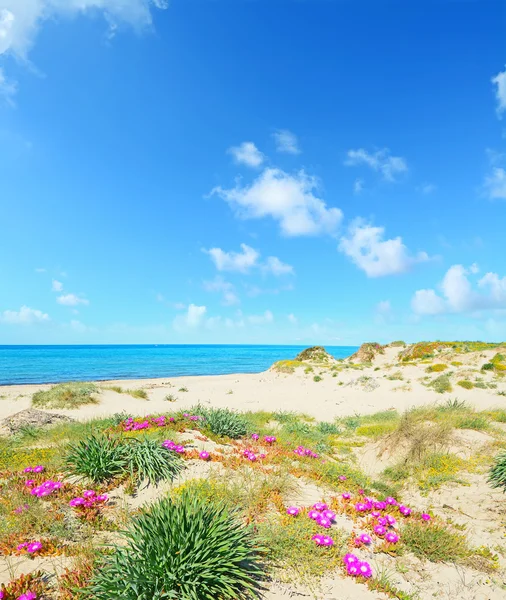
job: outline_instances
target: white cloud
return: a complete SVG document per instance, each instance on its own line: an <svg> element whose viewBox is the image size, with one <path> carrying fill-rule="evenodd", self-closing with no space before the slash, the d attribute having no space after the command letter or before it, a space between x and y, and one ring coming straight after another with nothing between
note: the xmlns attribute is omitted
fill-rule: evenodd
<svg viewBox="0 0 506 600"><path fill-rule="evenodd" d="M223 294L223 304L226 306L230 306L241 303L240 302L239 298L235 292L235 288L233 284L229 282L218 276L212 281L204 281L203 285L205 290L211 292L217 292Z"/></svg>
<svg viewBox="0 0 506 600"><path fill-rule="evenodd" d="M52 282L52 291L59 292L61 292L63 289L63 285L60 281L53 279Z"/></svg>
<svg viewBox="0 0 506 600"><path fill-rule="evenodd" d="M269 256L262 268L266 272L272 273L273 275L278 276L288 274L293 274L294 270L292 266L288 264L284 263L278 258L274 256Z"/></svg>
<svg viewBox="0 0 506 600"><path fill-rule="evenodd" d="M248 322L254 325L262 325L274 322L274 317L271 311L267 310L263 314L259 315L251 315L247 317Z"/></svg>
<svg viewBox="0 0 506 600"><path fill-rule="evenodd" d="M497 111L500 116L506 109L506 66L504 71L500 72L494 77L492 79L492 83L497 86L496 92L497 104Z"/></svg>
<svg viewBox="0 0 506 600"><path fill-rule="evenodd" d="M47 322L50 320L49 315L39 310L30 308L26 306L22 306L18 311L6 310L0 314L0 321L5 323L12 324L28 325Z"/></svg>
<svg viewBox="0 0 506 600"><path fill-rule="evenodd" d="M85 305L89 305L89 300L78 296L72 293L68 293L70 294L65 294L58 297L57 300L58 303L65 306L75 306L80 304Z"/></svg>
<svg viewBox="0 0 506 600"><path fill-rule="evenodd" d="M461 265L453 265L446 273L440 285L441 291L441 296L433 289L418 290L412 300L412 307L415 313L423 315L431 315L449 313L463 313L476 312L482 310L506 309L506 277L501 278L495 273L489 272L477 281L477 286L481 293L473 288L469 275L478 273L473 264L468 270Z"/></svg>
<svg viewBox="0 0 506 600"><path fill-rule="evenodd" d="M357 178L354 183L353 190L356 195L360 194L363 191L364 187L364 183L362 179L358 178Z"/></svg>
<svg viewBox="0 0 506 600"><path fill-rule="evenodd" d="M204 306L198 306L194 304L190 304L186 313L182 318L185 324L189 327L195 328L199 326L202 322L207 311L207 308ZM180 317L176 317L177 320Z"/></svg>
<svg viewBox="0 0 506 600"><path fill-rule="evenodd" d="M279 222L283 234L289 236L314 235L334 232L342 219L342 212L337 208L328 208L323 200L316 197L313 193L318 187L316 178L308 176L303 170L294 175L290 175L280 169L268 168L254 180L251 185L242 187L238 182L234 188L226 189L220 187L214 188L211 193L219 196L230 204L236 211L238 217L245 219L256 219L266 217L270 217Z"/></svg>
<svg viewBox="0 0 506 600"><path fill-rule="evenodd" d="M278 130L272 135L276 143L276 148L278 152L284 153L295 154L299 154L301 151L298 144L298 140L295 134L294 134L288 130Z"/></svg>
<svg viewBox="0 0 506 600"><path fill-rule="evenodd" d="M375 171L380 172L385 180L393 182L398 174L406 173L408 169L406 161L403 157L391 156L389 148L384 148L373 153L369 153L366 149L361 148L356 150L349 150L347 154L347 159L344 165L351 166L366 165Z"/></svg>
<svg viewBox="0 0 506 600"><path fill-rule="evenodd" d="M384 228L363 224L359 219L349 227L348 234L340 239L339 250L345 254L361 269L370 277L378 277L406 272L417 263L429 260L428 254L421 252L414 256L410 254L401 237L384 240Z"/></svg>
<svg viewBox="0 0 506 600"><path fill-rule="evenodd" d="M243 273L247 273L256 268L260 269L262 272L278 276L289 274L293 274L294 270L292 266L281 261L278 257L272 256L267 257L265 262L260 261L260 252L245 244L241 244L241 252L229 252L225 251L220 248L202 249L210 256L216 267L220 271L233 271Z"/></svg>
<svg viewBox="0 0 506 600"><path fill-rule="evenodd" d="M494 167L490 175L486 176L484 186L487 196L491 199L506 199L506 170L501 167Z"/></svg>
<svg viewBox="0 0 506 600"><path fill-rule="evenodd" d="M265 158L262 152L261 153L253 142L244 142L239 146L230 148L227 152L231 154L234 158L235 162L255 168L261 166Z"/></svg>
<svg viewBox="0 0 506 600"><path fill-rule="evenodd" d="M9 79L5 74L2 68L0 68L0 99L3 99L8 105L13 106L14 104L14 97L17 91L17 83ZM0 44L1 42L1 26L2 28L1 19L1 15L0 18Z"/></svg>
<svg viewBox="0 0 506 600"><path fill-rule="evenodd" d="M294 325L298 324L298 320L296 316L292 313L288 315L287 318L290 323Z"/></svg>
<svg viewBox="0 0 506 600"><path fill-rule="evenodd" d="M219 271L234 271L246 273L253 267L256 266L260 254L256 250L245 244L241 244L241 252L227 252L219 248L212 248L204 251L209 254L215 265Z"/></svg>
<svg viewBox="0 0 506 600"><path fill-rule="evenodd" d="M416 188L418 189L416 190L425 195L427 195L431 194L436 191L437 187L437 186L433 184L428 183Z"/></svg>
<svg viewBox="0 0 506 600"><path fill-rule="evenodd" d="M148 28L152 23L152 7L162 9L167 8L167 0L2 0L2 6L0 10L0 56L9 53L26 62L39 30L46 21L54 21L60 18L70 18L80 15L90 15L101 14L107 22L111 32L115 29L119 23L125 23L137 29ZM16 90L16 84L8 81L0 72L0 89L7 98L12 97Z"/></svg>

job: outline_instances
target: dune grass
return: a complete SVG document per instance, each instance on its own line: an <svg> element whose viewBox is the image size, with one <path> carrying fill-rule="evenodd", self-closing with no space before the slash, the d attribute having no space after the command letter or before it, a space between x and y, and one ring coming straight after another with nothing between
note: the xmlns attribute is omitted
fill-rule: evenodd
<svg viewBox="0 0 506 600"><path fill-rule="evenodd" d="M55 385L48 390L41 390L35 393L32 398L32 405L37 408L72 409L88 404L95 404L99 402L95 395L100 391L94 383L72 382Z"/></svg>

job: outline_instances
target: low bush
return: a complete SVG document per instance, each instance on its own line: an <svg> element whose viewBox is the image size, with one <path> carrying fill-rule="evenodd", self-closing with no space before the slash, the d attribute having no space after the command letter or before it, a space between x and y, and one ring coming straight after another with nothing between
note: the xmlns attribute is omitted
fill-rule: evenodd
<svg viewBox="0 0 506 600"><path fill-rule="evenodd" d="M456 384L465 389L473 389L474 387L474 383L468 380L462 380L457 382L458 383Z"/></svg>
<svg viewBox="0 0 506 600"><path fill-rule="evenodd" d="M321 376L317 375L316 374L313 378L313 381L318 382L322 381L324 379Z"/></svg>
<svg viewBox="0 0 506 600"><path fill-rule="evenodd" d="M506 452L502 452L495 457L494 463L490 471L488 481L492 488L502 488L503 491L506 492Z"/></svg>
<svg viewBox="0 0 506 600"><path fill-rule="evenodd" d="M437 363L437 364L430 365L425 371L429 373L434 372L440 372L444 371L449 367L445 364L441 363Z"/></svg>
<svg viewBox="0 0 506 600"><path fill-rule="evenodd" d="M138 398L142 399L146 399L149 397L148 396L147 392L143 389L129 389L125 392L132 396Z"/></svg>
<svg viewBox="0 0 506 600"><path fill-rule="evenodd" d="M448 375L441 375L436 378L430 383L428 385L434 389L438 393L447 393L452 391L451 383Z"/></svg>
<svg viewBox="0 0 506 600"><path fill-rule="evenodd" d="M66 470L71 474L88 479L95 484L99 484L114 479L124 472L127 466L127 460L125 454L124 447L119 438L114 438L102 435L100 436L91 435L91 436L70 446L65 459Z"/></svg>
<svg viewBox="0 0 506 600"><path fill-rule="evenodd" d="M231 410L224 408L213 409L198 406L192 409L193 414L205 417L205 425L214 434L221 437L228 437L233 439L237 439L245 435L248 430L247 421L239 414Z"/></svg>
<svg viewBox="0 0 506 600"><path fill-rule="evenodd" d="M156 485L161 481L169 479L173 479L183 470L183 463L179 455L161 445L158 441L147 438L140 440L136 438L131 438L124 446L124 452L128 469L132 478L139 482L145 480L150 484Z"/></svg>
<svg viewBox="0 0 506 600"><path fill-rule="evenodd" d="M429 523L412 521L406 524L401 531L401 539L405 547L418 557L427 559L432 562L460 562L468 556L470 552L468 548L466 539L462 534L455 532L443 524L435 523Z"/></svg>
<svg viewBox="0 0 506 600"><path fill-rule="evenodd" d="M493 363L489 362L490 363L485 363L481 368L482 371L493 371L495 367L495 366Z"/></svg>
<svg viewBox="0 0 506 600"><path fill-rule="evenodd" d="M100 391L94 383L70 382L56 385L45 391L41 390L35 393L32 398L32 406L39 407L61 409L71 409L80 407L81 405L98 403L98 399L93 395Z"/></svg>
<svg viewBox="0 0 506 600"><path fill-rule="evenodd" d="M88 591L90 597L96 600L164 600L172 598L184 600L237 600L257 597L261 587L259 581L263 575L263 567L260 561L261 550L251 530L242 526L234 513L230 513L224 504L202 499L184 492L175 498L164 498L139 515L124 534L125 544L117 547L114 554L101 564L101 568L97 569Z"/></svg>

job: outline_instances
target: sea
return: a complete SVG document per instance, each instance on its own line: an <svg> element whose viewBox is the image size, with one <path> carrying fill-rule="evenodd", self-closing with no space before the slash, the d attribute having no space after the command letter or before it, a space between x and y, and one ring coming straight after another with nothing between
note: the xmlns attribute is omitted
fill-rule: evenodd
<svg viewBox="0 0 506 600"><path fill-rule="evenodd" d="M4 345L0 345L0 385L38 383L55 383L69 381L93 381L115 379L159 378L195 375L211 375L245 373L257 373L267 370L276 360L291 359L308 346L267 345ZM327 346L326 350L336 358L347 358L359 348L352 346Z"/></svg>

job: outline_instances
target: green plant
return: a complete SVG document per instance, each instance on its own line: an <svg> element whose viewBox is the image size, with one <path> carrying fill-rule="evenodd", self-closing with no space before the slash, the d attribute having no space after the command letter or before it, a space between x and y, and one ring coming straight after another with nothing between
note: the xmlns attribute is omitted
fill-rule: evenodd
<svg viewBox="0 0 506 600"><path fill-rule="evenodd" d="M452 388L450 380L448 375L441 375L436 378L430 383L428 385L434 389L438 393L442 393L451 392Z"/></svg>
<svg viewBox="0 0 506 600"><path fill-rule="evenodd" d="M188 388L184 386L178 389L180 390L177 391L182 392L188 392Z"/></svg>
<svg viewBox="0 0 506 600"><path fill-rule="evenodd" d="M305 368L304 371L305 374L309 374L309 373L313 372L313 367L309 366Z"/></svg>
<svg viewBox="0 0 506 600"><path fill-rule="evenodd" d="M474 383L468 380L462 380L457 382L458 383L456 384L465 389L473 389L474 387Z"/></svg>
<svg viewBox="0 0 506 600"><path fill-rule="evenodd" d="M436 364L430 365L426 370L427 373L436 372L441 372L447 369L448 367L446 364L442 363L438 363Z"/></svg>
<svg viewBox="0 0 506 600"><path fill-rule="evenodd" d="M495 366L493 363L489 362L490 363L485 363L481 368L482 371L490 371L494 370Z"/></svg>
<svg viewBox="0 0 506 600"><path fill-rule="evenodd" d="M124 389L120 386L105 386L104 389L113 391L117 393L124 393Z"/></svg>
<svg viewBox="0 0 506 600"><path fill-rule="evenodd" d="M161 480L174 479L183 469L183 462L179 456L170 450L165 448L156 440L145 438L141 440L134 438L128 438L127 442L124 446L124 454L129 471L133 480L140 481L145 480L150 484L157 485Z"/></svg>
<svg viewBox="0 0 506 600"><path fill-rule="evenodd" d="M171 402L175 402L177 401L177 397L176 396L172 394L169 394L165 396L165 401Z"/></svg>
<svg viewBox="0 0 506 600"><path fill-rule="evenodd" d="M138 398L145 399L149 398L147 392L143 389L129 389L125 392L132 396Z"/></svg>
<svg viewBox="0 0 506 600"><path fill-rule="evenodd" d="M459 367L463 365L463 363L459 361L451 361L451 365L457 367Z"/></svg>
<svg viewBox="0 0 506 600"><path fill-rule="evenodd" d="M95 384L91 383L71 382L56 385L46 391L40 390L33 395L32 400L32 405L37 407L54 408L65 408L69 409L76 408L82 405L98 403L98 399L94 396L99 390Z"/></svg>
<svg viewBox="0 0 506 600"><path fill-rule="evenodd" d="M317 375L316 375L313 377L313 381L318 382L322 381L323 378L321 376Z"/></svg>
<svg viewBox="0 0 506 600"><path fill-rule="evenodd" d="M204 417L206 426L214 434L221 437L225 436L233 439L237 439L245 435L248 429L246 420L240 415L233 411L226 408L206 408L199 405L192 409L193 413Z"/></svg>
<svg viewBox="0 0 506 600"><path fill-rule="evenodd" d="M495 457L493 465L489 473L488 481L492 488L502 488L505 493L506 491L506 452L503 451Z"/></svg>
<svg viewBox="0 0 506 600"><path fill-rule="evenodd" d="M112 480L120 475L125 470L127 463L124 446L119 439L102 435L100 436L91 435L91 436L72 445L70 445L65 459L66 468L69 474L76 475L80 477L84 477L97 484Z"/></svg>
<svg viewBox="0 0 506 600"><path fill-rule="evenodd" d="M418 557L427 559L433 562L458 562L463 560L470 553L465 536L440 523L428 523L412 521L407 523L403 528L401 532L401 540L405 547Z"/></svg>
<svg viewBox="0 0 506 600"><path fill-rule="evenodd" d="M336 435L340 433L341 431L340 429L336 424L328 422L319 422L316 427L317 430L323 434L328 435Z"/></svg>
<svg viewBox="0 0 506 600"><path fill-rule="evenodd" d="M207 500L183 491L179 496L163 499L136 517L124 535L125 544L116 548L114 554L101 564L101 568L97 569L87 593L93 600L164 600L168 599L195 600L237 600L255 597L260 590L260 580L263 575L263 567L260 561L261 549L251 530L242 526L236 514L228 510L224 504Z"/></svg>

